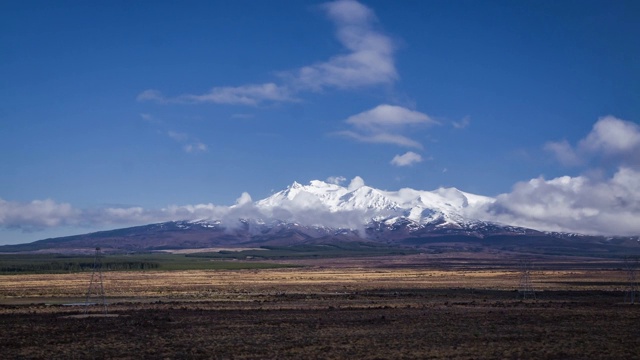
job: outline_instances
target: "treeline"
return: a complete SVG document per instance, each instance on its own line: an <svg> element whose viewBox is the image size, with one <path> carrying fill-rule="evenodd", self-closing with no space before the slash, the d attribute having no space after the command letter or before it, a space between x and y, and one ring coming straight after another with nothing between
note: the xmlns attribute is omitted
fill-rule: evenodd
<svg viewBox="0 0 640 360"><path fill-rule="evenodd" d="M51 262L16 263L12 264L0 264L0 274L31 273L53 273L76 272L92 271L94 267L94 262L54 261ZM115 262L102 262L101 271L116 271L139 270L150 270L159 268L160 264L155 262L137 261L119 261Z"/></svg>

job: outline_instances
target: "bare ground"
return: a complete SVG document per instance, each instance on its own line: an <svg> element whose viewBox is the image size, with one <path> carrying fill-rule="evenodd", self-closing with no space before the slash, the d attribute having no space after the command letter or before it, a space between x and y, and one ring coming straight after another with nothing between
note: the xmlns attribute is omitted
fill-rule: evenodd
<svg viewBox="0 0 640 360"><path fill-rule="evenodd" d="M105 274L105 286L110 316L68 317L84 314L85 307L63 306L65 302L82 301L88 282L88 274L0 276L0 353L3 359L139 359L301 359L629 359L640 358L640 306L624 303L625 274L608 261L559 259L542 262L532 275L536 299L518 299L519 274L515 262L491 258L465 262L453 257L425 264L422 257L402 258L340 260L309 263L310 268L249 271L117 272ZM90 306L89 314L101 314L101 306Z"/></svg>

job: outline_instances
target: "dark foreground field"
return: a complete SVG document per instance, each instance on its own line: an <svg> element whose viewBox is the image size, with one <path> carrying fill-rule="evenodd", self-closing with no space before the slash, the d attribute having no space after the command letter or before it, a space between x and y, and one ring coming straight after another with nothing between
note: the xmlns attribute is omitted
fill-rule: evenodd
<svg viewBox="0 0 640 360"><path fill-rule="evenodd" d="M92 306L85 318L83 307L65 306L60 303L81 299L86 275L35 275L0 278L0 352L2 359L139 359L421 359L640 359L640 306L624 303L624 274L615 269L602 269L595 265L575 271L565 262L562 269L541 270L535 274L536 299L518 300L518 272L504 268L496 269L485 266L467 269L416 267L396 259L367 262L342 261L331 268L319 267L218 272L209 271L140 273L110 273L105 275L109 305L107 317L102 317L100 306Z"/></svg>
<svg viewBox="0 0 640 360"><path fill-rule="evenodd" d="M45 306L22 306L13 309L19 313L4 313L0 319L0 351L5 359L20 358L58 359L121 358L147 358L154 359L177 358L279 359L286 358L351 358L386 359L417 358L574 359L598 358L609 359L631 359L640 356L639 322L640 314L636 306L615 304L619 294L594 294L585 298L584 294L546 294L549 299L534 301L514 301L511 293L482 293L473 295L438 291L398 291L374 295L282 296L250 302L179 302L112 305L110 313L119 317L64 317L66 308Z"/></svg>

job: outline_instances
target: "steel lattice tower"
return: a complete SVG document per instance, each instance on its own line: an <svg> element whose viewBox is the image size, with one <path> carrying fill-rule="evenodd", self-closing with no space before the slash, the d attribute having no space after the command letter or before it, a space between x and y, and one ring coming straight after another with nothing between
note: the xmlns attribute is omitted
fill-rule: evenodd
<svg viewBox="0 0 640 360"><path fill-rule="evenodd" d="M89 285L86 296L85 305L85 314L87 314L89 305L90 305L89 300L91 296L94 292L101 302L103 307L104 314L107 314L107 304L105 298L104 286L103 281L102 265L100 248L98 246L95 251L95 254L93 266L92 273Z"/></svg>
<svg viewBox="0 0 640 360"><path fill-rule="evenodd" d="M640 300L640 292L638 284L637 276L637 272L639 263L639 259L636 257L625 257L624 261L625 263L625 269L627 273L627 288L625 292L625 303L634 304L638 300Z"/></svg>
<svg viewBox="0 0 640 360"><path fill-rule="evenodd" d="M520 278L518 292L518 296L524 299L531 298L535 299L535 292L531 280L531 275L533 268L531 262L527 261L520 261Z"/></svg>

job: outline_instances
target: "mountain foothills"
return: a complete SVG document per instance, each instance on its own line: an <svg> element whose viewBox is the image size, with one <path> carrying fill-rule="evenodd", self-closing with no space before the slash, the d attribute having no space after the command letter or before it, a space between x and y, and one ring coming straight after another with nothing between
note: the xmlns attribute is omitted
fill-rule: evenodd
<svg viewBox="0 0 640 360"><path fill-rule="evenodd" d="M295 182L286 189L254 203L247 193L217 218L175 221L79 235L41 240L27 244L0 246L1 252L32 251L57 252L84 252L99 247L110 252L236 247L282 246L306 244L331 244L349 242L419 247L429 251L479 251L483 249L536 252L579 255L596 253L616 256L638 246L639 239L634 237L607 237L543 231L493 222L483 218L491 211L494 198L467 193L454 188L442 188L432 191L423 191L406 188L395 191L386 191L367 186L361 178L357 177L346 186L315 180L306 186Z"/></svg>

